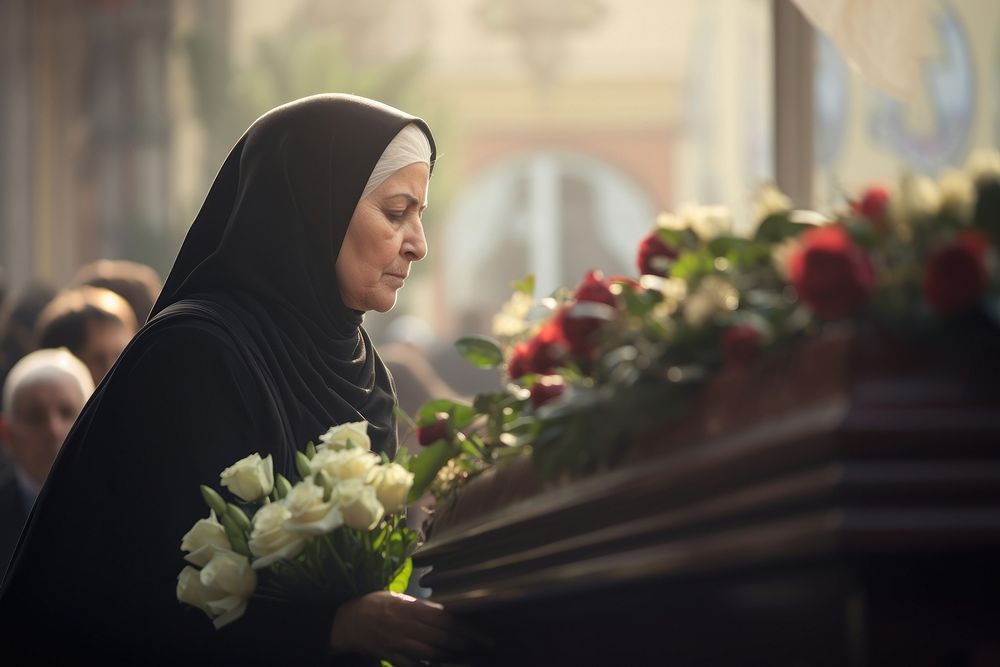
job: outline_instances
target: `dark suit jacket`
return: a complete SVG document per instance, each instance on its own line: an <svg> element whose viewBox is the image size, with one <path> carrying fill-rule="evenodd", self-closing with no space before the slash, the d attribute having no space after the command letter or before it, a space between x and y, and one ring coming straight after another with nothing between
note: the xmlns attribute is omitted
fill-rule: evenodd
<svg viewBox="0 0 1000 667"><path fill-rule="evenodd" d="M7 466L0 475L0 583L2 581L11 557L14 551L21 532L30 511L30 507L18 482L12 466Z"/></svg>

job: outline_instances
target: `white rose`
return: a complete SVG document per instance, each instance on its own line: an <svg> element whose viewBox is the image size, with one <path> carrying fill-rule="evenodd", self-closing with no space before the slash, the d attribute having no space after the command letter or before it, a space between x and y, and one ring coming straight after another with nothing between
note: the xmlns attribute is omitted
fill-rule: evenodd
<svg viewBox="0 0 1000 667"><path fill-rule="evenodd" d="M976 182L983 180L993 180L1000 179L1000 152L992 148L980 148L972 151L967 161L966 170L973 181Z"/></svg>
<svg viewBox="0 0 1000 667"><path fill-rule="evenodd" d="M348 448L349 443L354 446L366 450L370 450L371 444L367 431L368 421L360 421L347 423L332 427L324 434L319 437L320 443L317 447L317 450L329 449L334 450L342 450Z"/></svg>
<svg viewBox="0 0 1000 667"><path fill-rule="evenodd" d="M678 215L684 222L686 227L694 231L702 241L710 241L722 234L729 234L732 229L732 216L728 208L724 206L701 206L693 204L681 205Z"/></svg>
<svg viewBox="0 0 1000 667"><path fill-rule="evenodd" d="M967 215L972 209L975 203L976 196L974 183L963 173L954 169L948 169L943 172L938 183L942 208L950 209L957 212L961 215Z"/></svg>
<svg viewBox="0 0 1000 667"><path fill-rule="evenodd" d="M256 575L246 557L229 550L215 548L211 558L201 571L189 566L185 567L179 575L176 591L178 600L202 609L212 619L216 629L220 628L240 618L245 611L248 599L254 592L257 582Z"/></svg>
<svg viewBox="0 0 1000 667"><path fill-rule="evenodd" d="M338 506L343 517L343 521L348 527L360 530L371 530L383 516L385 510L377 497L375 488L363 482L359 479L348 479L335 485L332 499Z"/></svg>
<svg viewBox="0 0 1000 667"><path fill-rule="evenodd" d="M533 296L517 290L502 307L500 312L493 317L492 330L495 335L503 337L511 337L519 335L528 329L527 318L534 305Z"/></svg>
<svg viewBox="0 0 1000 667"><path fill-rule="evenodd" d="M684 303L684 319L691 327L700 327L719 312L735 310L739 304L739 293L728 281L716 276L707 276L700 281L694 291Z"/></svg>
<svg viewBox="0 0 1000 667"><path fill-rule="evenodd" d="M939 211L941 204L941 194L936 183L927 176L911 176L903 180L900 196L901 204L905 215L932 216Z"/></svg>
<svg viewBox="0 0 1000 667"><path fill-rule="evenodd" d="M219 522L214 511L210 511L209 518L199 520L182 538L181 547L182 551L189 552L185 557L187 561L200 567L205 566L212 557L214 547L228 550L232 547L223 527Z"/></svg>
<svg viewBox="0 0 1000 667"><path fill-rule="evenodd" d="M255 502L272 491L274 478L273 473L273 461L270 455L262 460L259 454L255 453L235 463L223 471L220 476L222 486L226 487L233 493L246 502Z"/></svg>
<svg viewBox="0 0 1000 667"><path fill-rule="evenodd" d="M396 462L391 464L374 468L368 478L368 483L375 488L377 498L382 505L386 513L393 513L405 508L406 500L414 479L414 475Z"/></svg>
<svg viewBox="0 0 1000 667"><path fill-rule="evenodd" d="M284 524L293 514L283 502L272 502L261 507L253 517L252 531L248 545L255 558L252 568L257 569L265 567L279 560L293 558L301 552L307 542L302 533L291 532L285 529Z"/></svg>
<svg viewBox="0 0 1000 667"><path fill-rule="evenodd" d="M755 208L753 218L758 225L772 215L785 213L791 211L792 207L791 200L773 184L766 184L759 191L754 207Z"/></svg>
<svg viewBox="0 0 1000 667"><path fill-rule="evenodd" d="M328 501L323 500L324 488L315 484L310 478L295 485L288 494L281 502L289 510L289 515L284 521L283 526L286 531L308 535L319 535L331 532L344 523L340 508L332 499Z"/></svg>
<svg viewBox="0 0 1000 667"><path fill-rule="evenodd" d="M334 480L365 479L380 460L378 456L366 450L354 448L338 450L326 449L317 452L310 462L310 470L314 473L324 471Z"/></svg>

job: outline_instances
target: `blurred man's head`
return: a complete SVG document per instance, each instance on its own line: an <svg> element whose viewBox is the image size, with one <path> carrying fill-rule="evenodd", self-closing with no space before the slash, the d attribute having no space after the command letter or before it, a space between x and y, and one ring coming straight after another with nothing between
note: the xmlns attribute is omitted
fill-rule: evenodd
<svg viewBox="0 0 1000 667"><path fill-rule="evenodd" d="M9 297L0 316L0 384L13 365L29 352L36 348L34 344L34 329L39 315L44 308L55 296L56 290L43 283L34 283L25 289L15 298Z"/></svg>
<svg viewBox="0 0 1000 667"><path fill-rule="evenodd" d="M86 285L108 289L122 297L132 306L137 324L141 326L146 320L162 288L162 281L158 273L147 265L127 260L117 260L101 259L84 266L79 271L71 283L76 286Z"/></svg>
<svg viewBox="0 0 1000 667"><path fill-rule="evenodd" d="M85 286L60 292L43 310L36 325L36 342L38 348L50 348L65 347L83 362L91 372L95 384L99 383L138 329L132 309L124 299L110 290Z"/></svg>
<svg viewBox="0 0 1000 667"><path fill-rule="evenodd" d="M8 455L21 474L31 483L39 487L43 484L59 450L76 418L94 389L90 373L83 363L66 350L43 349L32 352L13 366L3 385L0 431Z"/></svg>

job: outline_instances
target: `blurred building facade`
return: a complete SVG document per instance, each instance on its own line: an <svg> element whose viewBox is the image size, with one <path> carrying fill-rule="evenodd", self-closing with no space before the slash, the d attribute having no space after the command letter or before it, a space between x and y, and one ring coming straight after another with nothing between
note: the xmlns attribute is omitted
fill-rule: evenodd
<svg viewBox="0 0 1000 667"><path fill-rule="evenodd" d="M0 255L9 280L17 286L36 276L60 284L82 264L101 256L130 256L147 262L161 240L170 237L168 226L175 203L173 179L185 168L176 151L178 131L172 100L174 1L126 1L4 0L0 5L3 56L0 60L0 186L0 220L3 240Z"/></svg>
<svg viewBox="0 0 1000 667"><path fill-rule="evenodd" d="M0 0L0 262L15 288L35 276L62 283L79 265L98 257L129 257L166 269L228 149L257 114L289 99L330 89L375 96L429 118L442 147L426 221L432 254L417 270L398 311L424 316L444 339L473 330L484 331L515 280L533 272L540 294L577 282L588 268L633 274L633 250L659 211L691 201L728 204L739 227L748 226L755 189L775 176L775 42L785 38L773 29L775 0L696 0L658 4L637 0L374 0L365 3L325 0L76 0ZM815 89L815 154L814 202L827 207L860 179L893 178L901 165L936 168L961 162L972 146L997 143L1000 7L989 0L940 0L941 61L929 65L927 95L906 105L879 98L819 39L816 77L809 71L791 87Z"/></svg>

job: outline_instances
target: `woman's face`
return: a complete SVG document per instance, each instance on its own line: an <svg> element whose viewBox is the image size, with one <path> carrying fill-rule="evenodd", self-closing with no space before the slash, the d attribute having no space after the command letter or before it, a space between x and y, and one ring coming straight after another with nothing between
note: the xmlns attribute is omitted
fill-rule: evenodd
<svg viewBox="0 0 1000 667"><path fill-rule="evenodd" d="M351 220L336 263L336 274L344 304L354 310L387 312L395 303L397 290L402 287L410 269L410 264L423 258L427 250L421 219L426 203L430 167L423 163L414 163L397 171L357 205Z"/></svg>

